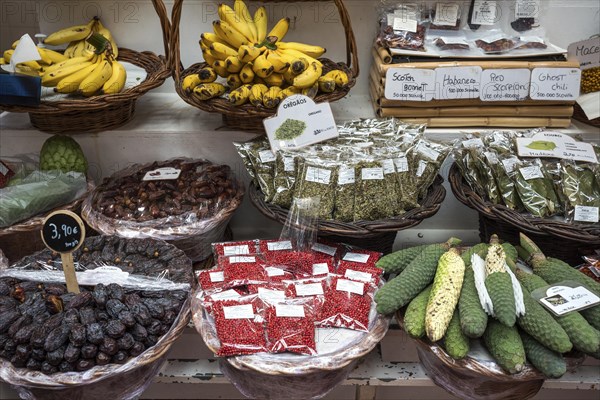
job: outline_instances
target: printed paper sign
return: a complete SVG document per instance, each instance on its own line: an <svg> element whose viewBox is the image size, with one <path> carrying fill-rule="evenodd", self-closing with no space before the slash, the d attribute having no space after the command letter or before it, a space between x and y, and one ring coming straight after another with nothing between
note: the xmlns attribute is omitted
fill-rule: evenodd
<svg viewBox="0 0 600 400"><path fill-rule="evenodd" d="M541 304L543 305L553 313L557 315L563 315L569 312L575 311L586 308L596 304L600 303L600 298L590 291L582 286L573 287L565 286L552 286L546 292L547 296L540 299Z"/></svg>
<svg viewBox="0 0 600 400"><path fill-rule="evenodd" d="M171 180L178 179L178 178L182 170L169 167L160 168L147 172L144 176L142 180L144 181L165 180Z"/></svg>
<svg viewBox="0 0 600 400"><path fill-rule="evenodd" d="M574 43L568 46L568 58L578 60L580 64L580 69L584 70L600 66L600 36Z"/></svg>
<svg viewBox="0 0 600 400"><path fill-rule="evenodd" d="M329 272L328 264L326 263L317 263L313 264L313 269L312 271L313 275L319 275L328 274Z"/></svg>
<svg viewBox="0 0 600 400"><path fill-rule="evenodd" d="M435 70L436 78L436 93L435 98L439 100L458 99L471 99L480 97L480 89L482 69L480 66L471 66L467 67L450 67L438 68Z"/></svg>
<svg viewBox="0 0 600 400"><path fill-rule="evenodd" d="M224 280L224 271L220 271L216 272L211 272L209 273L210 281L213 282L223 282Z"/></svg>
<svg viewBox="0 0 600 400"><path fill-rule="evenodd" d="M600 221L599 212L599 207L589 206L576 205L574 212L574 220L576 221L585 222L596 223Z"/></svg>
<svg viewBox="0 0 600 400"><path fill-rule="evenodd" d="M334 256L337 250L335 247L330 246L320 243L315 243L311 248L312 250L330 255L330 256Z"/></svg>
<svg viewBox="0 0 600 400"><path fill-rule="evenodd" d="M268 250L270 251L291 250L292 246L291 241L280 241L276 242L268 242L267 245Z"/></svg>
<svg viewBox="0 0 600 400"><path fill-rule="evenodd" d="M495 1L475 0L473 6L473 11L471 20L471 24L480 25L493 25L497 22L498 18L498 7Z"/></svg>
<svg viewBox="0 0 600 400"><path fill-rule="evenodd" d="M339 136L329 103L328 102L316 104L310 97L302 95L293 95L284 99L279 105L277 115L266 119L263 122L273 152L282 149L295 148L299 148Z"/></svg>
<svg viewBox="0 0 600 400"><path fill-rule="evenodd" d="M248 245L236 245L234 246L225 246L223 247L224 255L226 256L237 255L248 254L250 253Z"/></svg>
<svg viewBox="0 0 600 400"><path fill-rule="evenodd" d="M365 272L353 270L351 269L347 269L344 276L347 278L354 280L365 282L369 282L374 277L370 274Z"/></svg>
<svg viewBox="0 0 600 400"><path fill-rule="evenodd" d="M533 100L575 100L579 97L581 77L581 70L577 68L534 68L531 77L530 98Z"/></svg>
<svg viewBox="0 0 600 400"><path fill-rule="evenodd" d="M484 101L510 101L514 100L519 101L527 99L530 89L530 79L531 73L529 69L487 69L482 71L481 78L480 98Z"/></svg>
<svg viewBox="0 0 600 400"><path fill-rule="evenodd" d="M321 284L322 283L313 283L309 284L295 284L296 294L299 296L323 295L323 288Z"/></svg>
<svg viewBox="0 0 600 400"><path fill-rule="evenodd" d="M343 291L353 293L360 295L364 294L364 282L358 282L350 280L342 279L338 279L336 286L336 291Z"/></svg>
<svg viewBox="0 0 600 400"><path fill-rule="evenodd" d="M540 0L516 0L515 9L515 19L524 18L534 18L539 17L540 7Z"/></svg>
<svg viewBox="0 0 600 400"><path fill-rule="evenodd" d="M284 300L285 298L285 292L280 290L278 290L268 289L263 287L259 287L258 290L258 294L261 299L275 301L280 300Z"/></svg>
<svg viewBox="0 0 600 400"><path fill-rule="evenodd" d="M265 270L267 273L268 277L282 276L286 273L285 272L283 269L275 267L266 267Z"/></svg>
<svg viewBox="0 0 600 400"><path fill-rule="evenodd" d="M458 18L460 6L456 3L437 3L436 7L436 11L434 19L433 24L437 26L455 26Z"/></svg>
<svg viewBox="0 0 600 400"><path fill-rule="evenodd" d="M572 137L558 132L550 131L536 133L532 138L516 138L518 156L524 157L549 158L558 158L595 163L599 162L592 146L590 143L576 141Z"/></svg>
<svg viewBox="0 0 600 400"><path fill-rule="evenodd" d="M253 309L252 304L244 304L246 305L229 306L223 307L223 310L225 319L250 319L254 318L254 313Z"/></svg>
<svg viewBox="0 0 600 400"><path fill-rule="evenodd" d="M275 305L276 311L276 317L285 317L300 318L305 317L304 306L300 305L280 304Z"/></svg>
<svg viewBox="0 0 600 400"><path fill-rule="evenodd" d="M435 90L435 71L431 69L399 68L389 68L386 73L385 88L384 93L386 98L392 100L419 101L429 101L433 99Z"/></svg>

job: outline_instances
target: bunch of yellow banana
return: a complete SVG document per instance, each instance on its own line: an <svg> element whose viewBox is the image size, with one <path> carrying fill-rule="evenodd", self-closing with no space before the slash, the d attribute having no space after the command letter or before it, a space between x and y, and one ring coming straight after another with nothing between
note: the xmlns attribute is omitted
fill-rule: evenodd
<svg viewBox="0 0 600 400"><path fill-rule="evenodd" d="M75 26L59 30L46 37L43 42L47 45L56 46L69 44L63 54L69 58L78 57L84 55L86 51L94 51L97 49L86 40L94 33L98 33L107 39L108 43L107 48L115 59L118 57L118 47L111 32L102 24L99 18L95 17L88 24Z"/></svg>
<svg viewBox="0 0 600 400"><path fill-rule="evenodd" d="M276 107L282 99L292 94L301 93L314 98L320 92L328 93L348 85L348 76L343 70L335 70L324 74L322 62L318 60L326 51L324 47L295 42L283 42L289 28L290 18L281 18L269 32L267 24L268 20L265 7L259 7L252 16L243 0L234 0L233 8L222 3L218 7L219 20L213 22L213 32L203 33L199 42L204 59L207 65L203 70L208 70L204 77L199 73L185 76L180 85L187 94L206 100L222 95L229 89L229 99L233 105L242 105L248 102L255 106ZM220 94L208 96L204 84L215 83L217 76L226 79L227 90L212 90L210 94ZM195 88L202 86L204 95L198 97Z"/></svg>

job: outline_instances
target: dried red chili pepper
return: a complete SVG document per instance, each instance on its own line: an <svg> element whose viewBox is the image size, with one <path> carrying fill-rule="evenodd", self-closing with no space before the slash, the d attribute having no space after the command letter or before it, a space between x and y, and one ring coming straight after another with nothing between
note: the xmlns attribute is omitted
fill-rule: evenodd
<svg viewBox="0 0 600 400"><path fill-rule="evenodd" d="M291 352L300 354L311 355L317 354L315 338L315 303L314 299L289 299L273 304L267 304L265 312L266 318L266 324L267 346L268 351L274 353Z"/></svg>
<svg viewBox="0 0 600 400"><path fill-rule="evenodd" d="M320 327L339 327L368 332L369 322L369 318L375 287L369 283L350 280L339 276L334 276L331 280L326 290L324 303L318 316L316 324Z"/></svg>

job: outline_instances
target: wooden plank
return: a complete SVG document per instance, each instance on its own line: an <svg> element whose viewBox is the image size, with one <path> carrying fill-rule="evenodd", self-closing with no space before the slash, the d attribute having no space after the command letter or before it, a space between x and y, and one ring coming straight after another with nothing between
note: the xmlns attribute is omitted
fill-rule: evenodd
<svg viewBox="0 0 600 400"><path fill-rule="evenodd" d="M381 60L383 64L388 64L392 63L392 56L389 50L390 49L385 48L379 44L375 43L374 47L380 57Z"/></svg>
<svg viewBox="0 0 600 400"><path fill-rule="evenodd" d="M396 117L512 117L516 118L529 117L551 117L558 118L563 117L570 118L573 114L573 107L569 106L489 106L485 107L434 107L430 108L418 107L408 107L392 108L391 114Z"/></svg>
<svg viewBox="0 0 600 400"><path fill-rule="evenodd" d="M426 102L413 101L395 100L386 99L383 95L383 85L381 85L382 93L379 102L382 107L449 107L496 106L513 106L517 104L520 106L545 106L568 105L573 105L574 101L545 101L533 100L511 101L492 102L482 101L478 99L438 100L433 100Z"/></svg>
<svg viewBox="0 0 600 400"><path fill-rule="evenodd" d="M393 68L407 68L434 69L444 67L481 66L482 69L509 69L524 68L528 69L541 68L579 68L579 63L576 61L493 61L444 61L436 59L431 61L424 62L384 64L379 57L378 70L381 76L385 76L388 69ZM376 53L377 50L372 51Z"/></svg>
<svg viewBox="0 0 600 400"><path fill-rule="evenodd" d="M566 128L570 126L571 122L571 118L551 118L529 117L463 117L457 118L447 117L415 118L410 118L400 115L396 112L397 108L379 108L378 116L383 117L401 117L406 123L425 124L430 128L443 127L505 127L524 128L545 127Z"/></svg>

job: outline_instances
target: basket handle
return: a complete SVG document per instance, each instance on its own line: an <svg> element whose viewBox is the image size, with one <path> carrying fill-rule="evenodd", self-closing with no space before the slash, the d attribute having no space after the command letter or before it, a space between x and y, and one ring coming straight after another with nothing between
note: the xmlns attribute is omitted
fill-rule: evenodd
<svg viewBox="0 0 600 400"><path fill-rule="evenodd" d="M175 0L172 10L171 19L171 31L169 37L169 47L171 54L167 58L168 66L172 70L173 78L178 81L184 66L181 65L180 44L180 31L179 26L180 24L183 0ZM350 69L353 77L356 78L359 74L359 65L356 41L348 12L342 0L333 0L339 12L341 22L344 28L346 40L346 63ZM153 0L154 2L163 0Z"/></svg>
<svg viewBox="0 0 600 400"><path fill-rule="evenodd" d="M169 68L169 54L170 56L169 47L171 31L171 23L170 23L167 10L163 0L152 0L152 3L160 21L163 38L164 51L165 57L167 61L167 68Z"/></svg>

